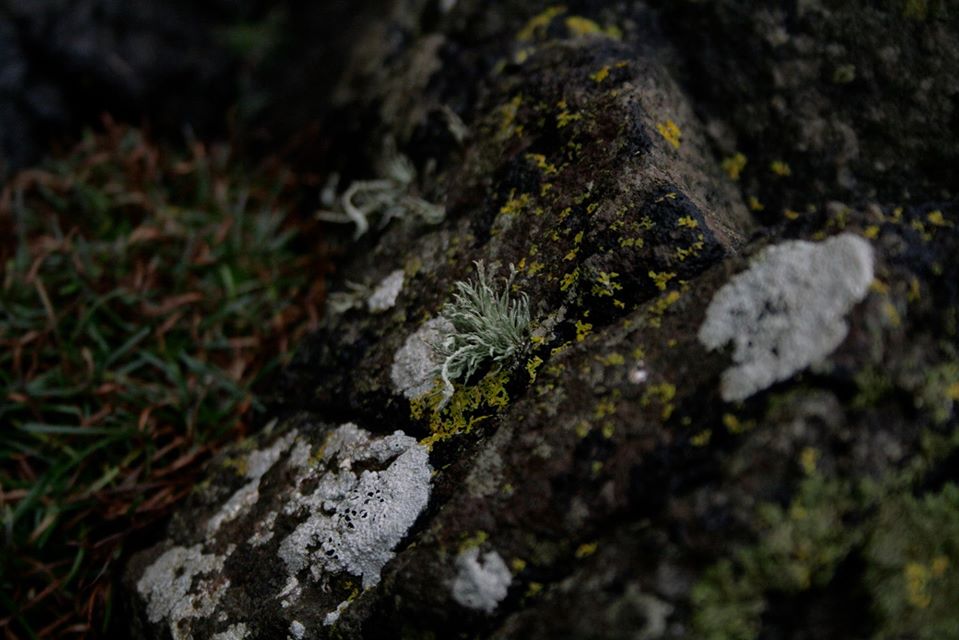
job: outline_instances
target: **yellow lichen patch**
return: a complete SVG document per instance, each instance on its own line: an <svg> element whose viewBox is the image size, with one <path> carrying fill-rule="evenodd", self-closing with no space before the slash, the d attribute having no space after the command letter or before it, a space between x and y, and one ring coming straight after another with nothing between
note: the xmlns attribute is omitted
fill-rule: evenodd
<svg viewBox="0 0 959 640"><path fill-rule="evenodd" d="M525 569L527 565L526 561L520 558L514 558L511 562L511 568L514 574L520 573Z"/></svg>
<svg viewBox="0 0 959 640"><path fill-rule="evenodd" d="M471 535L463 534L460 542L457 548L459 552L462 552L474 548L478 548L488 541L489 535L486 531L478 530Z"/></svg>
<svg viewBox="0 0 959 640"><path fill-rule="evenodd" d="M523 127L515 122L520 108L522 104L522 95L517 95L508 102L499 107L500 119L500 125L495 137L500 141L507 140L522 133Z"/></svg>
<svg viewBox="0 0 959 640"><path fill-rule="evenodd" d="M592 332L593 326L591 323L586 323L580 320L577 320L576 325L576 342L583 342L590 333Z"/></svg>
<svg viewBox="0 0 959 640"><path fill-rule="evenodd" d="M600 272L596 278L596 283L592 290L593 295L600 297L612 297L618 291L622 290L622 285L615 280L620 275L615 272L610 273L604 272Z"/></svg>
<svg viewBox="0 0 959 640"><path fill-rule="evenodd" d="M785 209L783 213L784 217L790 220L797 220L800 216L800 212L790 209Z"/></svg>
<svg viewBox="0 0 959 640"><path fill-rule="evenodd" d="M533 597L539 594L543 590L544 586L541 582L531 582L530 583L525 594L526 597Z"/></svg>
<svg viewBox="0 0 959 640"><path fill-rule="evenodd" d="M757 212L764 211L765 207L758 199L756 196L750 196L748 198L747 203L751 211Z"/></svg>
<svg viewBox="0 0 959 640"><path fill-rule="evenodd" d="M543 359L538 356L535 356L527 361L526 368L531 384L536 380L538 369L543 363Z"/></svg>
<svg viewBox="0 0 959 640"><path fill-rule="evenodd" d="M601 429L601 433L604 438L608 440L614 437L615 431L615 427L611 422L607 422L603 424Z"/></svg>
<svg viewBox="0 0 959 640"><path fill-rule="evenodd" d="M516 39L520 41L531 41L538 35L545 32L553 20L558 16L566 12L566 7L562 6L554 6L547 9L530 19L516 35Z"/></svg>
<svg viewBox="0 0 959 640"><path fill-rule="evenodd" d="M652 403L656 403L662 405L661 417L665 420L669 419L675 408L672 401L676 398L676 386L670 383L664 382L658 384L650 385L644 394L641 401L642 406L648 406Z"/></svg>
<svg viewBox="0 0 959 640"><path fill-rule="evenodd" d="M535 276L545 268L545 264L541 262L534 261L529 264L528 273L529 277Z"/></svg>
<svg viewBox="0 0 959 640"><path fill-rule="evenodd" d="M595 359L605 366L621 366L625 364L625 359L622 354L614 352L603 356L597 356Z"/></svg>
<svg viewBox="0 0 959 640"><path fill-rule="evenodd" d="M949 227L954 226L952 222L946 220L941 210L935 210L928 213L926 217L930 224L939 227Z"/></svg>
<svg viewBox="0 0 959 640"><path fill-rule="evenodd" d="M547 175L552 175L558 173L555 165L549 163L544 154L526 153L525 158L531 162Z"/></svg>
<svg viewBox="0 0 959 640"><path fill-rule="evenodd" d="M605 65L594 73L590 75L591 79L598 84L604 82L608 77L610 73L610 65Z"/></svg>
<svg viewBox="0 0 959 640"><path fill-rule="evenodd" d="M721 167L732 180L739 180L740 176L748 161L745 155L738 152L732 156L726 158L721 162Z"/></svg>
<svg viewBox="0 0 959 640"><path fill-rule="evenodd" d="M682 262L691 256L697 255L704 248L705 240L703 234L698 234L698 240L688 247L677 247L675 254L678 260Z"/></svg>
<svg viewBox="0 0 959 640"><path fill-rule="evenodd" d="M959 382L955 382L950 385L947 389L946 394L949 399L955 401L959 401Z"/></svg>
<svg viewBox="0 0 959 640"><path fill-rule="evenodd" d="M674 121L670 119L656 125L656 129L665 140L675 149L679 149L681 145L682 132L679 126Z"/></svg>
<svg viewBox="0 0 959 640"><path fill-rule="evenodd" d="M690 443L694 446L701 447L708 445L711 439L712 432L708 428L696 434L690 439Z"/></svg>
<svg viewBox="0 0 959 640"><path fill-rule="evenodd" d="M687 215L680 217L677 221L677 226L692 229L698 228L699 224L692 216Z"/></svg>
<svg viewBox="0 0 959 640"><path fill-rule="evenodd" d="M442 393L432 393L411 402L411 413L414 420L428 415L431 435L420 442L430 448L437 442L446 440L458 434L470 432L476 425L489 418L508 405L509 397L505 387L509 380L509 374L503 371L492 371L475 385L457 388L454 394L445 407L440 410L439 405L442 399ZM490 412L479 415L481 410Z"/></svg>
<svg viewBox="0 0 959 640"><path fill-rule="evenodd" d="M723 414L722 423L730 433L738 434L744 431L743 423L740 421L738 417L730 413Z"/></svg>
<svg viewBox="0 0 959 640"><path fill-rule="evenodd" d="M865 228L863 234L867 239L875 239L879 236L880 228L878 225L870 225Z"/></svg>
<svg viewBox="0 0 959 640"><path fill-rule="evenodd" d="M510 192L510 196L506 203L500 208L500 213L504 215L518 215L530 205L531 198L529 194L524 193L517 197L515 195L515 190Z"/></svg>
<svg viewBox="0 0 959 640"><path fill-rule="evenodd" d="M659 328L662 323L661 318L669 308L679 300L682 295L677 291L673 290L667 294L656 299L650 306L650 318L648 322L650 327L655 328Z"/></svg>
<svg viewBox="0 0 959 640"><path fill-rule="evenodd" d="M560 287L563 292L567 291L571 287L577 282L580 274L578 266L574 271L564 275Z"/></svg>
<svg viewBox="0 0 959 640"><path fill-rule="evenodd" d="M657 272L650 270L647 275L653 280L656 287L661 291L665 291L670 280L672 280L677 274L674 272Z"/></svg>
<svg viewBox="0 0 959 640"><path fill-rule="evenodd" d="M812 447L805 447L800 454L800 464L803 470L806 475L811 475L816 472L820 455L820 452L816 449Z"/></svg>
<svg viewBox="0 0 959 640"><path fill-rule="evenodd" d="M770 170L776 175L782 177L789 177L792 173L791 168L785 161L777 160L770 163Z"/></svg>
<svg viewBox="0 0 959 640"><path fill-rule="evenodd" d="M581 119L583 115L576 113L572 113L569 109L566 100L561 100L557 104L559 112L556 117L557 127L562 129L571 123Z"/></svg>
<svg viewBox="0 0 959 640"><path fill-rule="evenodd" d="M593 542L591 543L585 543L580 545L577 549L574 554L577 559L581 559L594 555L598 548L598 542Z"/></svg>
<svg viewBox="0 0 959 640"><path fill-rule="evenodd" d="M576 36L602 35L606 32L594 21L581 16L570 16L565 19L565 24L570 33Z"/></svg>

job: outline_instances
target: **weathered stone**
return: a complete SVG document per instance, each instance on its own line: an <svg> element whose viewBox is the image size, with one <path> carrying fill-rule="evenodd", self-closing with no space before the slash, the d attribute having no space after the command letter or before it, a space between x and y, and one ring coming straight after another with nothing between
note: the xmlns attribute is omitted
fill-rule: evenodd
<svg viewBox="0 0 959 640"><path fill-rule="evenodd" d="M136 557L127 570L127 591L140 633L159 638L179 619L178 633L200 637L243 630L253 637L354 638L813 638L930 637L956 620L959 513L955 508L959 379L958 209L954 202L869 201L877 175L863 170L849 206L830 200L812 160L777 169L798 186L808 179L814 206L797 205L786 216L750 215L751 180L735 181L714 146L722 129L758 136L734 114L719 127L699 121L700 105L671 78L677 51L659 31L653 10L610 2L531 10L523 3L408 1L371 24L337 100L378 116L362 142L376 150L389 134L418 166L417 194L447 209L443 223L399 219L357 241L341 269L345 279L388 294L392 304L348 304L303 345L280 383L274 404L288 419L256 440L261 452L284 451L259 477L227 452L212 465L209 479L175 517L165 543ZM515 358L459 381L448 404L437 392L435 341L453 330L442 311L477 260L517 268L513 296L528 295L533 327ZM171 604L135 587L185 554L204 559ZM354 537L344 519L369 484L385 487L387 520ZM196 599L200 583L217 577L223 585L214 604ZM901 532L888 525L899 513L910 519ZM839 8L820 19L852 19ZM875 144L866 127L860 145Z"/></svg>

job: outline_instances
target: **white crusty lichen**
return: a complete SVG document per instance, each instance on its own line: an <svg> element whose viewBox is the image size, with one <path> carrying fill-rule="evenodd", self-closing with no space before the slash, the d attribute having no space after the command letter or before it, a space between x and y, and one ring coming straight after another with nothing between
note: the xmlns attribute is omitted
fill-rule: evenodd
<svg viewBox="0 0 959 640"><path fill-rule="evenodd" d="M223 568L224 557L213 554L204 554L202 544L189 547L176 546L169 549L145 570L137 584L137 591L147 604L147 615L150 622L157 623L166 620L174 640L191 637L181 629L180 621L188 619L208 616L212 614L224 590L229 586L229 581L218 578ZM209 579L201 578L209 575Z"/></svg>
<svg viewBox="0 0 959 640"><path fill-rule="evenodd" d="M842 343L849 331L845 315L867 295L874 273L873 249L867 240L849 233L843 233L822 242L788 241L767 248L758 255L748 270L734 277L714 295L699 333L699 340L711 351L732 341L734 365L722 373L721 394L725 401L742 400L812 365L820 363Z"/></svg>
<svg viewBox="0 0 959 640"><path fill-rule="evenodd" d="M250 509L259 499L259 486L261 478L278 461L281 456L289 447L296 437L296 432L290 432L279 439L266 449L251 452L246 458L245 475L249 482L234 493L208 521L206 528L208 536L213 536L223 524L235 519Z"/></svg>
<svg viewBox="0 0 959 640"><path fill-rule="evenodd" d="M493 612L501 601L505 598L512 580L512 574L501 556L496 551L486 552L480 560L480 549L473 547L464 550L457 556L456 563L457 572L452 584L452 595L455 601L464 607L489 613Z"/></svg>
<svg viewBox="0 0 959 640"><path fill-rule="evenodd" d="M367 306L372 313L380 313L386 311L395 306L397 298L404 285L405 275L404 270L395 270L382 280L374 289L367 300Z"/></svg>
<svg viewBox="0 0 959 640"><path fill-rule="evenodd" d="M295 620L290 623L290 637L294 640L301 640L304 636L306 631L305 626L300 622Z"/></svg>
<svg viewBox="0 0 959 640"><path fill-rule="evenodd" d="M444 362L438 350L439 343L454 330L453 324L442 315L426 322L415 332L409 336L401 348L395 353L391 371L391 379L395 389L411 400L418 398L430 392L438 379L437 372Z"/></svg>
<svg viewBox="0 0 959 640"><path fill-rule="evenodd" d="M428 502L431 485L431 469L426 448L399 430L388 436L377 437L349 422L341 426L329 436L318 465L298 478L296 491L286 508L288 513L306 512L306 518L280 543L278 553L292 576L308 568L315 581L327 575L345 573L361 578L363 587L368 588L378 583L381 569L394 555L393 550L406 534Z"/></svg>

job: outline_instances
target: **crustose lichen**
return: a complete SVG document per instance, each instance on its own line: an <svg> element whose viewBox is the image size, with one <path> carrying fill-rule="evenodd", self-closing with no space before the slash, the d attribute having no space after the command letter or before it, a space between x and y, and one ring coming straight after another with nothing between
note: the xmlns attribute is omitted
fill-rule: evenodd
<svg viewBox="0 0 959 640"><path fill-rule="evenodd" d="M479 260L476 264L477 280L456 282L453 300L445 304L441 314L452 327L433 347L442 361L435 374L443 381L442 406L452 397L454 391L452 380L467 379L475 373L483 363L489 360L498 365L510 359L526 347L530 324L529 298L524 293L515 299L509 293L516 273L515 267L510 266L510 275L503 279L502 289L498 288L495 280L488 275L484 263Z"/></svg>

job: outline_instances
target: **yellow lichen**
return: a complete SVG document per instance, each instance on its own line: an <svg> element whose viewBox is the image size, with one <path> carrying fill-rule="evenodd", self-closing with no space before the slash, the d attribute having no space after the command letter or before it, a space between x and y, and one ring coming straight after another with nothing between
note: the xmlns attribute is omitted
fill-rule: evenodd
<svg viewBox="0 0 959 640"><path fill-rule="evenodd" d="M591 79L598 84L601 83L607 79L610 73L610 65L605 65L594 73L590 75Z"/></svg>
<svg viewBox="0 0 959 640"><path fill-rule="evenodd" d="M552 175L558 173L555 165L549 163L544 154L527 153L525 156L526 159L534 164L547 175Z"/></svg>
<svg viewBox="0 0 959 640"><path fill-rule="evenodd" d="M777 160L770 163L770 170L776 175L782 177L789 177L792 173L791 168L785 161Z"/></svg>
<svg viewBox="0 0 959 640"><path fill-rule="evenodd" d="M562 6L554 6L547 9L530 19L516 35L516 39L520 41L531 41L536 36L546 31L552 21L558 16L566 12L566 7Z"/></svg>
<svg viewBox="0 0 959 640"><path fill-rule="evenodd" d="M692 216L687 215L680 217L677 221L677 226L692 229L698 228L699 224Z"/></svg>
<svg viewBox="0 0 959 640"><path fill-rule="evenodd" d="M739 180L741 174L747 163L747 157L743 154L738 152L734 155L726 158L721 163L722 168L732 180Z"/></svg>
<svg viewBox="0 0 959 640"><path fill-rule="evenodd" d="M712 432L708 428L698 433L691 438L690 442L693 446L702 447L707 445L711 439Z"/></svg>
<svg viewBox="0 0 959 640"><path fill-rule="evenodd" d="M470 432L477 425L506 407L509 401L509 396L505 388L510 376L504 371L492 371L475 385L457 388L445 407L439 408L442 398L441 393L431 393L411 402L411 413L414 420L428 416L431 435L420 442L430 448L437 442L446 440L456 435ZM480 414L480 410L490 412Z"/></svg>
<svg viewBox="0 0 959 640"><path fill-rule="evenodd" d="M539 356L535 356L527 361L526 368L531 384L536 380L538 368L543 364L543 360Z"/></svg>
<svg viewBox="0 0 959 640"><path fill-rule="evenodd" d="M515 215L519 214L529 206L530 202L530 194L524 193L517 197L515 195L515 190L511 191L510 196L506 203L500 208L500 213L504 215Z"/></svg>
<svg viewBox="0 0 959 640"><path fill-rule="evenodd" d="M587 323L577 320L576 325L576 342L583 342L590 333L592 332L593 326L591 323Z"/></svg>
<svg viewBox="0 0 959 640"><path fill-rule="evenodd" d="M651 270L647 273L653 281L656 287L661 291L665 291L667 288L668 282L677 275L675 272L656 272Z"/></svg>
<svg viewBox="0 0 959 640"><path fill-rule="evenodd" d="M598 542L593 542L591 543L585 543L580 545L577 549L574 554L577 559L581 559L594 555L598 548Z"/></svg>
<svg viewBox="0 0 959 640"><path fill-rule="evenodd" d="M676 149L679 149L681 145L682 132L679 126L674 121L670 119L656 125L656 129L667 142Z"/></svg>

